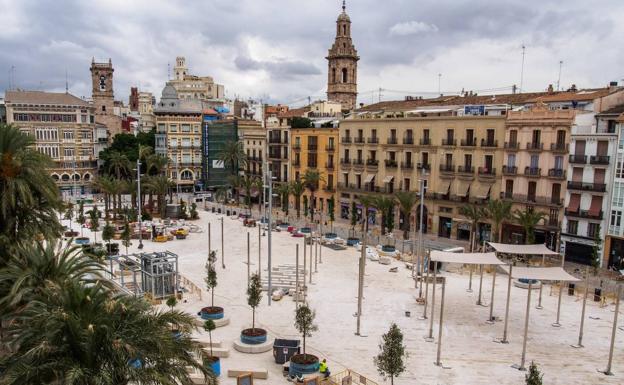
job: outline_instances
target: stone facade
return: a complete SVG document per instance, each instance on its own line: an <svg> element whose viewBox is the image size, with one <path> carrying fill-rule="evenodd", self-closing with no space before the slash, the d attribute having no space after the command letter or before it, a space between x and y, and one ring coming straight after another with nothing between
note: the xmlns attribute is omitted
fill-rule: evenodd
<svg viewBox="0 0 624 385"><path fill-rule="evenodd" d="M209 76L201 76L191 75L186 65L185 57L177 57L174 69L174 78L166 83L174 87L180 99L185 99L212 100L224 98L224 86L215 83L213 78Z"/></svg>
<svg viewBox="0 0 624 385"><path fill-rule="evenodd" d="M108 62L102 63L98 63L93 59L90 67L92 82L92 95L93 105L95 109L95 122L106 126L109 134L109 140L117 134L122 132L122 118L115 114L115 106L113 86L113 75L114 69L110 58Z"/></svg>
<svg viewBox="0 0 624 385"><path fill-rule="evenodd" d="M357 98L357 64L359 57L352 41L351 34L351 21L345 10L345 6L343 4L343 11L339 16L336 22L336 35L335 40L326 57L328 61L328 81L327 92L328 100L341 103L343 110L348 111L355 109Z"/></svg>

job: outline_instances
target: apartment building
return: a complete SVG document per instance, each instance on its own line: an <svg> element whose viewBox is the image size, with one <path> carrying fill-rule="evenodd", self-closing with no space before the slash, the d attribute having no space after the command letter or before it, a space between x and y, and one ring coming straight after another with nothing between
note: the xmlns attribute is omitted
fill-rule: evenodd
<svg viewBox="0 0 624 385"><path fill-rule="evenodd" d="M247 120L231 119L226 120L209 118L203 122L202 143L203 158L202 177L203 187L207 190L215 190L221 186L225 186L229 184L228 177L237 173L237 168L241 165L235 165L233 169L231 164L225 163L220 160L220 154L225 148L226 143L239 141L239 130L244 126L255 126L255 122Z"/></svg>
<svg viewBox="0 0 624 385"><path fill-rule="evenodd" d="M238 119L238 130L239 140L243 145L243 149L247 156L247 165L245 170L247 175L253 176L262 177L263 167L266 157L267 132L265 128L263 128L261 122L254 120L242 120Z"/></svg>
<svg viewBox="0 0 624 385"><path fill-rule="evenodd" d="M278 119L274 118L270 120L266 119L268 135L268 153L267 153L269 168L275 181L281 183L285 183L289 181L290 160L290 149L289 145L290 127L285 123L284 125L280 125Z"/></svg>
<svg viewBox="0 0 624 385"><path fill-rule="evenodd" d="M154 109L154 114L156 119L155 152L166 156L169 160L167 174L171 180L175 183L178 190L184 192L194 192L196 184L201 190L202 170L202 118L203 114L202 101L195 99L179 99L174 87L168 85L163 88L160 102Z"/></svg>
<svg viewBox="0 0 624 385"><path fill-rule="evenodd" d="M568 154L571 128L574 122L576 110L551 110L544 104L538 104L523 111L512 111L508 112L505 133L503 175L500 198L513 202L513 209L538 211L545 214L545 218L535 229L535 243L544 243L552 249L556 248L564 212L563 205L566 194L566 182L568 174ZM523 228L512 222L503 224L502 241L508 243L522 243L526 241Z"/></svg>
<svg viewBox="0 0 624 385"><path fill-rule="evenodd" d="M97 173L99 150L106 146L107 142L106 128L102 125L104 132L96 130L94 106L86 101L68 93L56 93L36 91L6 91L5 100L7 123L12 124L35 139L35 146L38 151L51 157L55 164L48 170L63 194L82 194L90 192L90 186Z"/></svg>

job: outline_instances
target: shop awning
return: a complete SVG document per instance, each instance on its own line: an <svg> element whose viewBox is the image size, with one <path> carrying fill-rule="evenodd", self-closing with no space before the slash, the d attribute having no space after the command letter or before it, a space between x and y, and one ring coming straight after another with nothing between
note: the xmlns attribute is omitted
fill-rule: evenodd
<svg viewBox="0 0 624 385"><path fill-rule="evenodd" d="M448 194L449 189L450 185L450 181L440 180L438 186L436 190L436 193L444 195Z"/></svg>
<svg viewBox="0 0 624 385"><path fill-rule="evenodd" d="M458 180L456 186L456 195L459 197L466 197L470 188L470 183L472 182L468 181Z"/></svg>
<svg viewBox="0 0 624 385"><path fill-rule="evenodd" d="M471 191L473 196L478 199L487 199L490 194L491 184L487 184L477 183L476 184L472 186L472 190Z"/></svg>
<svg viewBox="0 0 624 385"><path fill-rule="evenodd" d="M530 244L526 245L518 244L506 244L490 242L486 243L491 247L497 252L509 254L530 255L558 255L560 254L549 249L543 244Z"/></svg>
<svg viewBox="0 0 624 385"><path fill-rule="evenodd" d="M391 176L386 176L383 181L383 183L392 183L392 182L394 178L394 176L389 175Z"/></svg>
<svg viewBox="0 0 624 385"><path fill-rule="evenodd" d="M570 201L568 207L568 211L571 212L575 213L579 211L581 196L580 194L571 194L570 197Z"/></svg>
<svg viewBox="0 0 624 385"><path fill-rule="evenodd" d="M479 253L456 253L433 250L430 255L431 260L433 261L449 263L469 264L482 265L505 265L505 263L497 258L495 252Z"/></svg>
<svg viewBox="0 0 624 385"><path fill-rule="evenodd" d="M512 270L512 278L522 279L531 279L543 281L565 281L572 282L581 280L566 272L563 268L559 267L520 267L514 266ZM509 274L509 266L501 266L505 273Z"/></svg>
<svg viewBox="0 0 624 385"><path fill-rule="evenodd" d="M367 174L367 176L365 180L365 183L371 183L375 177L375 174Z"/></svg>
<svg viewBox="0 0 624 385"><path fill-rule="evenodd" d="M599 216L600 212L602 208L602 196L594 195L593 194L589 210L589 214L592 216Z"/></svg>

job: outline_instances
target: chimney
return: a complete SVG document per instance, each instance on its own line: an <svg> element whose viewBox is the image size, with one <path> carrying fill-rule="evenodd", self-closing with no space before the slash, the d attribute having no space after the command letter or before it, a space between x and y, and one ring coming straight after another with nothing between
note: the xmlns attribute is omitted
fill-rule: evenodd
<svg viewBox="0 0 624 385"><path fill-rule="evenodd" d="M554 89L552 84L549 84L547 90L548 94L552 94L554 93Z"/></svg>
<svg viewBox="0 0 624 385"><path fill-rule="evenodd" d="M577 90L577 88L575 84L572 84L571 88L568 90L572 92L576 92Z"/></svg>
<svg viewBox="0 0 624 385"><path fill-rule="evenodd" d="M616 81L611 81L609 84L609 89L611 92L616 90L618 87L618 82Z"/></svg>

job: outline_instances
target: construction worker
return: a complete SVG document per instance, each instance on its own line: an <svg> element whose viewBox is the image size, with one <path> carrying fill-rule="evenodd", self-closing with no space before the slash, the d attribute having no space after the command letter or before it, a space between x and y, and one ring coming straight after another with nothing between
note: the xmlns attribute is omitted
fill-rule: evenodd
<svg viewBox="0 0 624 385"><path fill-rule="evenodd" d="M331 373L330 372L325 359L324 358L320 364L319 369L320 372L324 377L325 378L329 377Z"/></svg>

